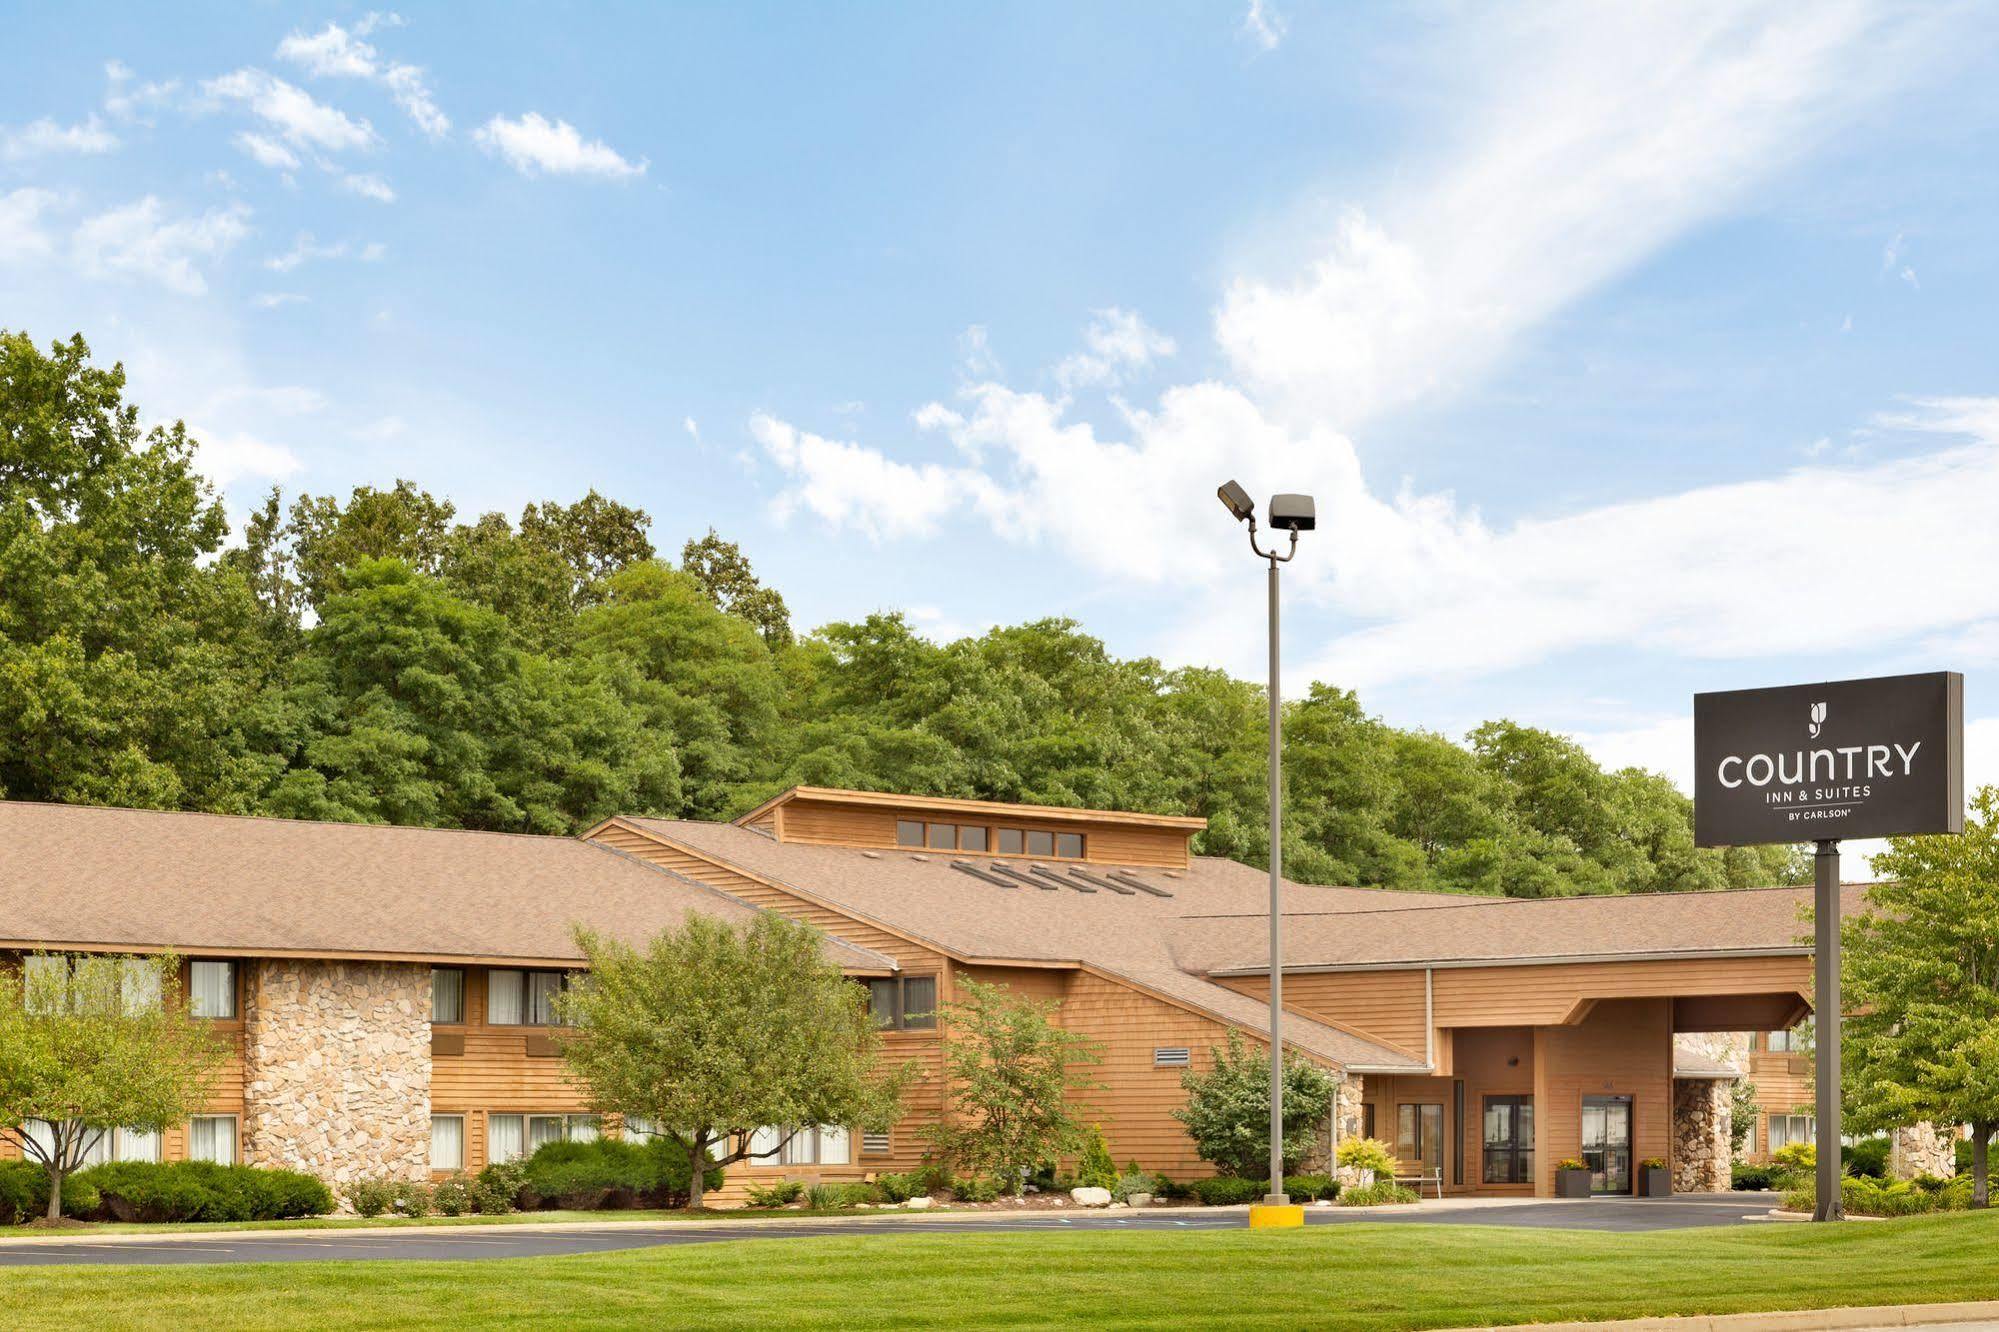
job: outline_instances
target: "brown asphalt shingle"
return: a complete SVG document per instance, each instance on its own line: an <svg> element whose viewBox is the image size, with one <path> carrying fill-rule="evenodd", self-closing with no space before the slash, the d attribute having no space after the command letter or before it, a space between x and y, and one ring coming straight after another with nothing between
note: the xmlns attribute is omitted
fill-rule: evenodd
<svg viewBox="0 0 1999 1332"><path fill-rule="evenodd" d="M0 942L8 946L87 947L396 956L431 959L581 960L569 932L576 922L637 944L697 911L729 921L749 921L756 907L605 847L571 838L8 802L0 802ZM842 941L828 940L828 956L853 971L889 970L891 960Z"/></svg>

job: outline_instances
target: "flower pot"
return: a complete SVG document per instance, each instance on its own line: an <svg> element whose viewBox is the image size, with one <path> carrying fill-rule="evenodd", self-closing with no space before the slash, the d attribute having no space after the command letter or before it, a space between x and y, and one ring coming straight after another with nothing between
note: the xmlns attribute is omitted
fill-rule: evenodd
<svg viewBox="0 0 1999 1332"><path fill-rule="evenodd" d="M1639 1172L1639 1190L1642 1196L1651 1197L1670 1197L1672 1190L1670 1169L1662 1167L1642 1167Z"/></svg>
<svg viewBox="0 0 1999 1332"><path fill-rule="evenodd" d="M1558 1198L1586 1199L1591 1196L1592 1175L1588 1169L1576 1169L1558 1168L1556 1172L1555 1185L1555 1193Z"/></svg>

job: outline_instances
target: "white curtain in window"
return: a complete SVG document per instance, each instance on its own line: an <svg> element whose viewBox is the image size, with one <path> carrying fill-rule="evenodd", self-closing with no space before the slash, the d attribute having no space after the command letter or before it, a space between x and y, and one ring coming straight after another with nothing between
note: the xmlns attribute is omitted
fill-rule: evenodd
<svg viewBox="0 0 1999 1332"><path fill-rule="evenodd" d="M115 1131L110 1129L85 1129L80 1130L84 1146L80 1164L86 1167L107 1162L113 1159L113 1150L115 1139Z"/></svg>
<svg viewBox="0 0 1999 1332"><path fill-rule="evenodd" d="M159 970L147 960L138 958L121 959L120 987L124 1007L127 1013L143 1013L157 1008L161 998L161 979Z"/></svg>
<svg viewBox="0 0 1999 1332"><path fill-rule="evenodd" d="M518 1025L524 1021L524 974L517 971L494 970L488 973L488 1021L495 1024Z"/></svg>
<svg viewBox="0 0 1999 1332"><path fill-rule="evenodd" d="M527 1120L527 1150L530 1154L541 1146L553 1142L563 1141L566 1135L565 1120L562 1115L548 1116L530 1116Z"/></svg>
<svg viewBox="0 0 1999 1332"><path fill-rule="evenodd" d="M516 1114L502 1114L487 1116L488 1159L494 1163L503 1163L517 1159L524 1154L524 1131L523 1116Z"/></svg>
<svg viewBox="0 0 1999 1332"><path fill-rule="evenodd" d="M190 1159L209 1161L224 1165L234 1165L235 1147L235 1122L233 1117L221 1116L205 1116L193 1119L190 1125L188 1154Z"/></svg>
<svg viewBox="0 0 1999 1332"><path fill-rule="evenodd" d="M463 996L464 972L454 968L435 968L432 973L431 1022L436 1023L458 1023L463 1021Z"/></svg>
<svg viewBox="0 0 1999 1332"><path fill-rule="evenodd" d="M431 1117L430 1165L433 1170L459 1170L464 1166L464 1120L462 1116L444 1115Z"/></svg>
<svg viewBox="0 0 1999 1332"><path fill-rule="evenodd" d="M755 1130L751 1135L749 1145L749 1156L744 1164L753 1166L777 1164L775 1156L765 1155L776 1151L780 1143L782 1135L777 1127L765 1127Z"/></svg>
<svg viewBox="0 0 1999 1332"><path fill-rule="evenodd" d="M32 1012L57 1012L63 1006L67 988L68 959L60 955L29 955L24 960L25 1006Z"/></svg>
<svg viewBox="0 0 1999 1332"><path fill-rule="evenodd" d="M595 1116L568 1116L568 1140L575 1142L594 1142L601 1136L600 1120Z"/></svg>
<svg viewBox="0 0 1999 1332"><path fill-rule="evenodd" d="M234 1016L235 1003L234 984L234 963L227 961L196 961L191 964L191 1010L194 1016L206 1018L226 1018Z"/></svg>
<svg viewBox="0 0 1999 1332"><path fill-rule="evenodd" d="M28 1120L23 1127L27 1138L39 1151L45 1157L54 1152L54 1135L52 1126L45 1120Z"/></svg>
<svg viewBox="0 0 1999 1332"><path fill-rule="evenodd" d="M823 1165L845 1165L850 1163L850 1143L849 1132L845 1127L821 1126L819 1130L819 1163Z"/></svg>
<svg viewBox="0 0 1999 1332"><path fill-rule="evenodd" d="M120 1129L116 1131L115 1152L116 1159L122 1161L155 1162L160 1161L161 1137L157 1130L138 1130Z"/></svg>
<svg viewBox="0 0 1999 1332"><path fill-rule="evenodd" d="M642 1143L656 1136L651 1119L640 1116L623 1116L622 1121L622 1136L627 1141Z"/></svg>
<svg viewBox="0 0 1999 1332"><path fill-rule="evenodd" d="M555 998L561 987L561 974L557 972L529 972L526 977L528 985L528 1011L527 1022L531 1025L554 1025L557 1021Z"/></svg>

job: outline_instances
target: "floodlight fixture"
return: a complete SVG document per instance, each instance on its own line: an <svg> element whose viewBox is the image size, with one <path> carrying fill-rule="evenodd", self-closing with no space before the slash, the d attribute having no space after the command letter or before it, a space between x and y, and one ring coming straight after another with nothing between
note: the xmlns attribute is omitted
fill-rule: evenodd
<svg viewBox="0 0 1999 1332"><path fill-rule="evenodd" d="M1250 520L1253 524L1255 510L1253 501L1241 485L1232 479L1218 488L1218 496L1238 522Z"/></svg>

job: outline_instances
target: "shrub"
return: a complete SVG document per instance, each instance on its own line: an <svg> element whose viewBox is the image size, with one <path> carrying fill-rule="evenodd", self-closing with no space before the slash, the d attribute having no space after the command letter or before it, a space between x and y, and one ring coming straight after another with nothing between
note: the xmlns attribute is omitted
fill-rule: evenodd
<svg viewBox="0 0 1999 1332"><path fill-rule="evenodd" d="M1731 1187L1736 1190L1770 1190L1776 1188L1776 1172L1769 1166L1736 1164L1731 1167Z"/></svg>
<svg viewBox="0 0 1999 1332"><path fill-rule="evenodd" d="M434 1184L432 1191L433 1207L439 1215L450 1217L462 1216L472 1209L471 1182L461 1170Z"/></svg>
<svg viewBox="0 0 1999 1332"><path fill-rule="evenodd" d="M1002 1192L1001 1182L990 1176L971 1176L959 1178L952 1183L951 1191L958 1200L971 1203L988 1203L996 1200Z"/></svg>
<svg viewBox="0 0 1999 1332"><path fill-rule="evenodd" d="M1174 1200L1184 1199L1192 1195L1189 1186L1178 1182L1165 1175L1161 1174L1153 1176L1157 1196L1163 1199Z"/></svg>
<svg viewBox="0 0 1999 1332"><path fill-rule="evenodd" d="M1264 1196L1267 1190L1267 1181L1246 1179L1232 1176L1223 1176L1193 1181L1188 1187L1193 1196L1204 1206L1224 1206L1255 1202Z"/></svg>
<svg viewBox="0 0 1999 1332"><path fill-rule="evenodd" d="M1335 1153L1336 1162L1340 1166L1359 1171L1373 1171L1377 1178L1392 1178L1397 1170L1397 1159L1391 1147L1380 1139L1366 1138L1349 1138L1341 1141Z"/></svg>
<svg viewBox="0 0 1999 1332"><path fill-rule="evenodd" d="M349 1205L356 1213L365 1218L379 1217L392 1208L396 1200L397 1185L393 1181L378 1179L360 1179L348 1182L342 1190Z"/></svg>
<svg viewBox="0 0 1999 1332"><path fill-rule="evenodd" d="M542 1145L524 1164L516 1203L526 1209L553 1207L576 1210L623 1209L642 1206L666 1208L686 1206L691 1182L690 1148L684 1141L668 1135L639 1142L603 1138L585 1142L553 1142ZM719 1189L723 1180L722 1169L710 1166L704 1177L704 1190Z"/></svg>
<svg viewBox="0 0 1999 1332"><path fill-rule="evenodd" d="M119 1162L97 1165L73 1178L84 1181L101 1197L101 1214L115 1221L160 1223L271 1220L320 1215L334 1210L335 1200L329 1188L316 1177L295 1171L199 1161L165 1163Z"/></svg>
<svg viewBox="0 0 1999 1332"><path fill-rule="evenodd" d="M1077 1186L1111 1188L1117 1183L1118 1173L1100 1126L1092 1126L1085 1142L1076 1174Z"/></svg>
<svg viewBox="0 0 1999 1332"><path fill-rule="evenodd" d="M1639 1168L1643 1170L1664 1169L1667 1164L1663 1158L1655 1157L1649 1157L1639 1161Z"/></svg>
<svg viewBox="0 0 1999 1332"><path fill-rule="evenodd" d="M402 1182L396 1190L394 1208L400 1215L412 1218L421 1218L430 1215L434 1207L434 1191L431 1185L421 1182Z"/></svg>
<svg viewBox="0 0 1999 1332"><path fill-rule="evenodd" d="M925 1181L919 1172L898 1173L884 1172L877 1176L876 1183L890 1203L901 1203L924 1193Z"/></svg>
<svg viewBox="0 0 1999 1332"><path fill-rule="evenodd" d="M766 1185L751 1184L747 1188L747 1200L750 1208L773 1209L797 1202L803 1196L806 1187L804 1181L792 1180L778 1180Z"/></svg>
<svg viewBox="0 0 1999 1332"><path fill-rule="evenodd" d="M830 1210L854 1207L862 1203L873 1204L882 1202L885 1195L874 1185L857 1181L853 1182L813 1184L805 1195L809 1206L817 1210Z"/></svg>
<svg viewBox="0 0 1999 1332"><path fill-rule="evenodd" d="M473 1178L470 1188L470 1200L473 1210L483 1215L504 1215L514 1210L525 1183L526 1165L519 1160L487 1165Z"/></svg>
<svg viewBox="0 0 1999 1332"><path fill-rule="evenodd" d="M1341 1188L1331 1175L1324 1174L1307 1175L1287 1176L1284 1182L1284 1192L1295 1201L1311 1202L1335 1197Z"/></svg>
<svg viewBox="0 0 1999 1332"><path fill-rule="evenodd" d="M37 1163L26 1161L0 1161L0 1224L23 1224L43 1219L47 1210L49 1189L46 1171ZM68 1217L81 1217L94 1214L100 1207L99 1195L83 1171L64 1180L61 1214Z"/></svg>
<svg viewBox="0 0 1999 1332"><path fill-rule="evenodd" d="M1411 1188L1395 1183L1393 1179L1378 1179L1376 1183L1368 1186L1341 1190L1337 1198L1338 1206L1371 1206L1393 1204L1414 1204L1420 1201L1419 1195Z"/></svg>
<svg viewBox="0 0 1999 1332"><path fill-rule="evenodd" d="M1115 1201L1128 1202L1133 1194L1146 1193L1159 1195L1159 1178L1136 1168L1136 1163L1131 1163L1110 1189Z"/></svg>
<svg viewBox="0 0 1999 1332"><path fill-rule="evenodd" d="M1886 1180L1891 1141L1885 1137L1874 1137L1842 1148L1841 1159L1846 1172L1852 1176Z"/></svg>
<svg viewBox="0 0 1999 1332"><path fill-rule="evenodd" d="M1849 1214L1889 1217L1916 1215L1939 1211L1953 1211L1968 1208L1970 1199L1970 1181L1938 1181L1940 1187L1930 1188L1906 1181L1887 1182L1869 1177L1848 1177L1842 1179L1842 1204ZM1785 1197L1785 1208L1796 1211L1813 1211L1816 1203L1816 1187L1807 1185L1790 1190Z"/></svg>
<svg viewBox="0 0 1999 1332"><path fill-rule="evenodd" d="M1187 1095L1184 1107L1170 1112L1186 1129L1201 1159L1211 1162L1221 1174L1262 1179L1270 1173L1270 1065L1268 1052L1245 1041L1240 1032L1230 1031L1226 1048L1211 1049L1212 1069L1204 1073L1189 1069L1181 1077ZM1325 1070L1295 1058L1285 1058L1283 1069L1283 1113L1281 1153L1287 1170L1295 1168L1322 1142L1321 1133L1331 1115L1337 1084Z"/></svg>
<svg viewBox="0 0 1999 1332"><path fill-rule="evenodd" d="M1772 1164L1781 1172L1793 1175L1809 1174L1816 1169L1816 1153L1815 1144L1798 1142L1788 1144L1772 1154Z"/></svg>

